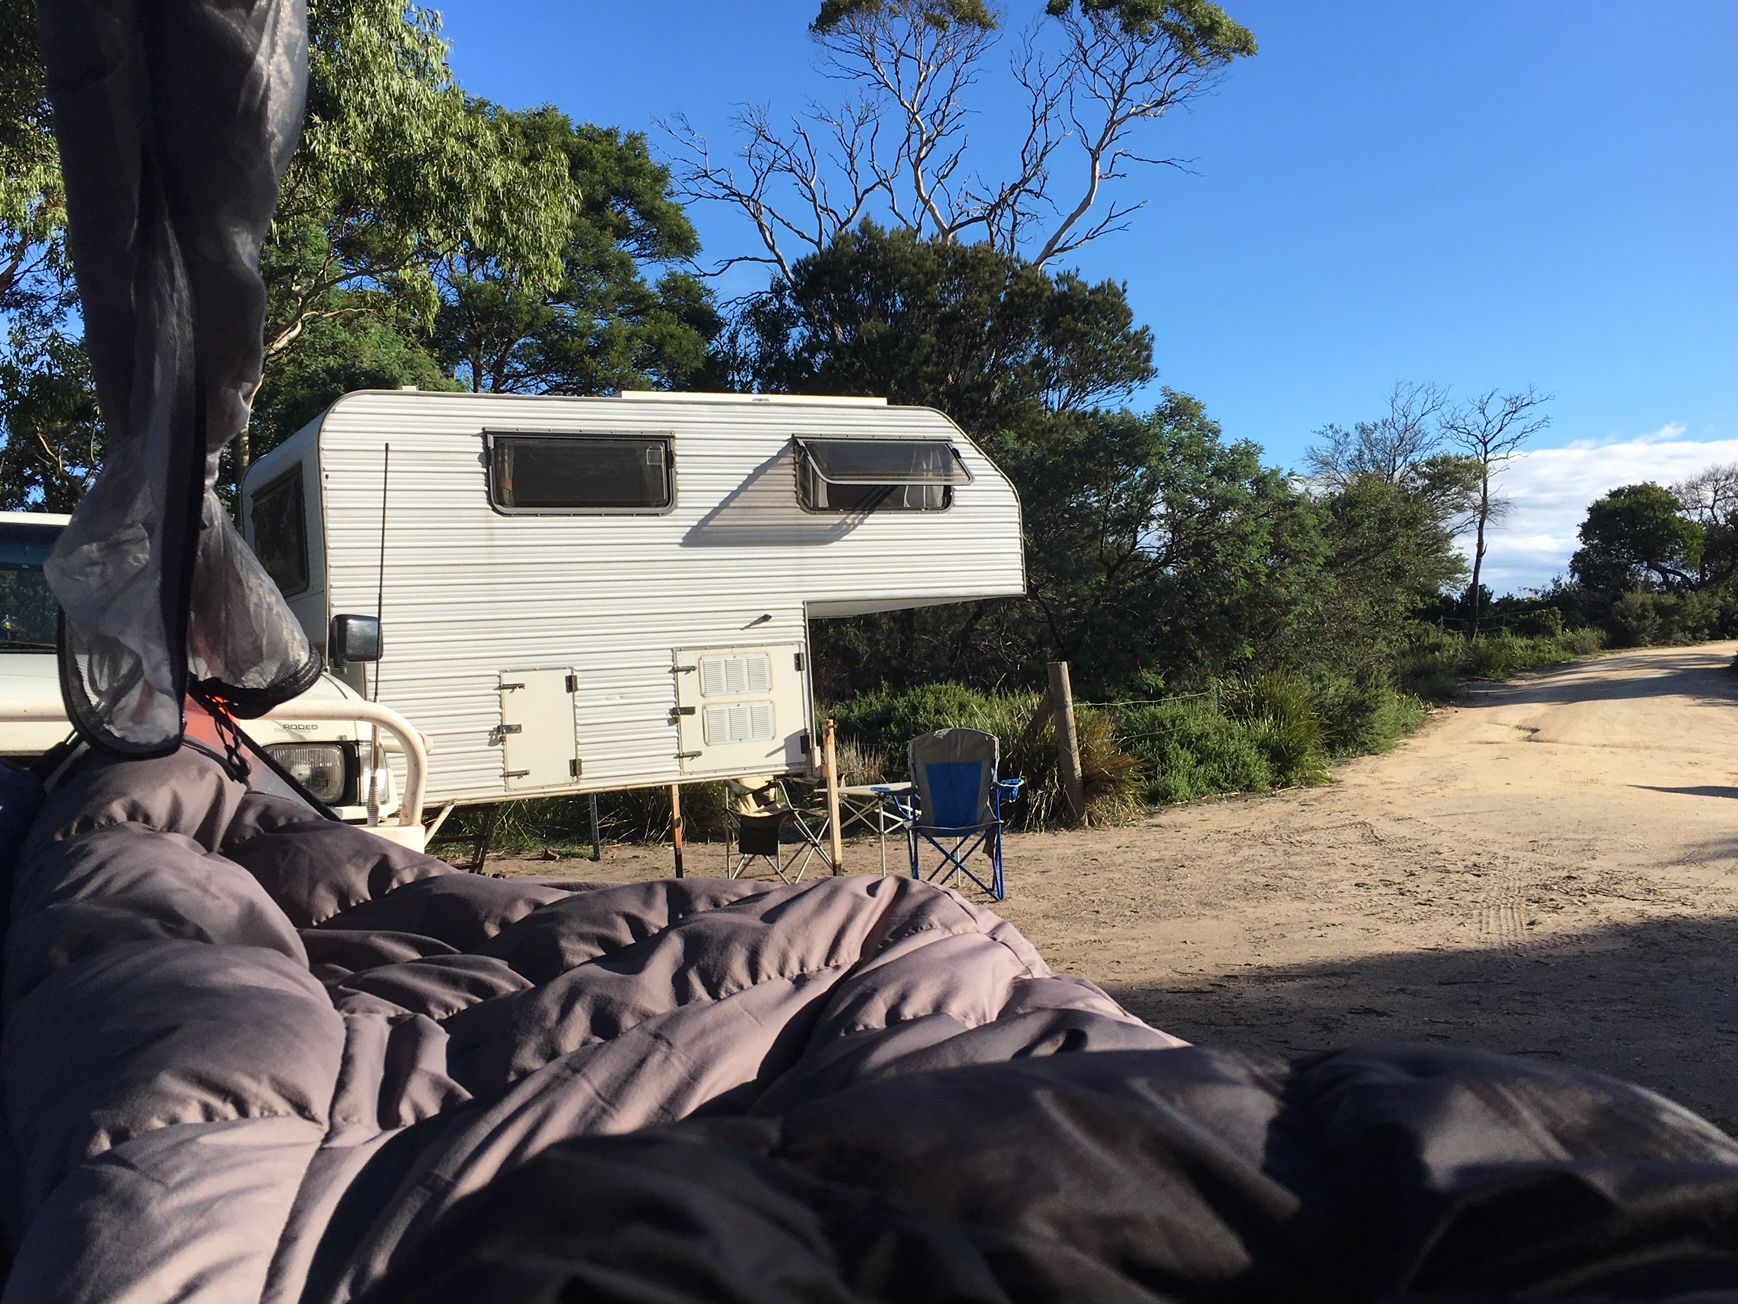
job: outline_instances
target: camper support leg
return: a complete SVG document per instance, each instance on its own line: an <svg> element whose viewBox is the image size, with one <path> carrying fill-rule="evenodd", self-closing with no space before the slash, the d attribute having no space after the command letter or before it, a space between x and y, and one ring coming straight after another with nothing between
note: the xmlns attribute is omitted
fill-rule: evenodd
<svg viewBox="0 0 1738 1304"><path fill-rule="evenodd" d="M829 835L828 858L833 876L843 873L843 831L841 819L839 785L836 749L836 722L829 718L824 722L823 752L826 806Z"/></svg>
<svg viewBox="0 0 1738 1304"><path fill-rule="evenodd" d="M435 817L425 829L425 838L427 843L432 843L449 816L456 807L456 802L449 801L442 808Z"/></svg>
<svg viewBox="0 0 1738 1304"><path fill-rule="evenodd" d="M681 810L680 786L673 783L670 787L671 807L671 823L675 878L684 878L684 822Z"/></svg>
<svg viewBox="0 0 1738 1304"><path fill-rule="evenodd" d="M502 804L498 803L488 807L476 838L470 872L477 873L483 870L486 858L499 818Z"/></svg>
<svg viewBox="0 0 1738 1304"><path fill-rule="evenodd" d="M599 828L599 818L598 799L596 794L591 794L589 798L589 810L591 845L591 858L594 863L601 861L601 844Z"/></svg>

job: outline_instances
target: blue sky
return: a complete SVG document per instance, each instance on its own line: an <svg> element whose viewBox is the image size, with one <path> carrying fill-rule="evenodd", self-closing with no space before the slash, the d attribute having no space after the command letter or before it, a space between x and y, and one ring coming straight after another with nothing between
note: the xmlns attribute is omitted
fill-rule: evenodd
<svg viewBox="0 0 1738 1304"><path fill-rule="evenodd" d="M1518 508L1492 550L1497 587L1535 585L1563 566L1585 503L1608 487L1645 478L1668 479L1738 455L1738 83L1738 2L1673 0L1649 8L1603 0L1529 0L1525 3L1229 0L1226 7L1255 31L1262 52L1237 66L1214 94L1155 128L1151 148L1193 160L1193 173L1150 169L1130 187L1150 201L1128 231L1082 250L1077 262L1087 275L1125 280L1138 318L1155 330L1160 382L1198 395L1230 435L1257 440L1275 463L1294 466L1318 426L1376 414L1395 379L1434 380L1460 392L1531 384L1555 394L1553 427L1508 478ZM578 118L649 132L655 151L666 148L653 120L683 112L719 147L728 146L733 106L753 100L781 116L838 90L816 73L807 26L818 0L648 0L632 6L549 0L448 0L440 6L465 88L516 107L551 101ZM751 251L752 233L725 209L701 205L692 212L711 257ZM975 133L993 152L1016 108L987 77ZM1014 28L1042 9L1037 0L1006 0ZM740 288L762 274L744 267L729 283Z"/></svg>

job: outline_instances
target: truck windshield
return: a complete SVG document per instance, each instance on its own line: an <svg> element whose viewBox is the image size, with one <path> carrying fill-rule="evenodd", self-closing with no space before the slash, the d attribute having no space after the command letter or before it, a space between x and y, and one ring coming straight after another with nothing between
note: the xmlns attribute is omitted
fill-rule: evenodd
<svg viewBox="0 0 1738 1304"><path fill-rule="evenodd" d="M60 525L29 525L0 522L0 652L16 650L51 650L55 647L58 606L48 586L43 567L60 531Z"/></svg>

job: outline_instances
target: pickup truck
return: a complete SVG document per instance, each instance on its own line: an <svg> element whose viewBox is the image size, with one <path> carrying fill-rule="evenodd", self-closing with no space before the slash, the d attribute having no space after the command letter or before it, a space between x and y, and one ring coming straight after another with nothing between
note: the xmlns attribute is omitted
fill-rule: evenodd
<svg viewBox="0 0 1738 1304"><path fill-rule="evenodd" d="M44 710L61 702L56 641L57 606L42 568L68 518L48 513L0 512L0 757L26 765L68 736L71 728L64 715ZM347 715L346 704L365 701L351 686L326 673L298 702L330 703L330 718L283 720L265 718L240 722L242 730L310 793L348 823L368 822L369 783L377 776L381 786L376 812L394 808L391 769L372 760L371 726ZM394 744L383 735L382 753L394 750Z"/></svg>

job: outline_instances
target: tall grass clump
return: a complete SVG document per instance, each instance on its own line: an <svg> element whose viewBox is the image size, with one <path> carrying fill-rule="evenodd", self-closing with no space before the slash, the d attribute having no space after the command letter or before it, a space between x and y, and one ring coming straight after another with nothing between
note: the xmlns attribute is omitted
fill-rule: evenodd
<svg viewBox="0 0 1738 1304"><path fill-rule="evenodd" d="M1397 689L1394 685L1374 678L1322 675L1313 683L1313 694L1322 723L1325 745L1330 756L1337 758L1384 752L1392 748L1422 722L1428 706L1418 695Z"/></svg>
<svg viewBox="0 0 1738 1304"><path fill-rule="evenodd" d="M1272 787L1311 786L1328 778L1328 747L1325 730L1311 686L1296 676L1279 671L1221 682L1218 695L1223 712L1252 732L1254 742L1265 755L1272 777Z"/></svg>
<svg viewBox="0 0 1738 1304"><path fill-rule="evenodd" d="M518 800L500 803L491 848L504 852L546 849L570 853L590 850L589 799L583 796ZM599 793L599 834L605 842L648 843L668 840L672 826L668 786ZM724 826L725 790L722 783L705 783L683 786L682 806L686 836L698 840L721 838ZM481 829L489 807L471 807L455 812L441 832L442 843L475 837Z"/></svg>
<svg viewBox="0 0 1738 1304"><path fill-rule="evenodd" d="M1469 643L1463 636L1426 628L1419 631L1400 659L1398 676L1402 689L1431 703L1451 700L1463 679L1504 679L1519 673L1565 663L1593 655L1606 646L1605 634L1597 628L1583 627L1546 634L1524 635L1500 629Z"/></svg>

